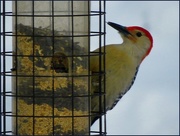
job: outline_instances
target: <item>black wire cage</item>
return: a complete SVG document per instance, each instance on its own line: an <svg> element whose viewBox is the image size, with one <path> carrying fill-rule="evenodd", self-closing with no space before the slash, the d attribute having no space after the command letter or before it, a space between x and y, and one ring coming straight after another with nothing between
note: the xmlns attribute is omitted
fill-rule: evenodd
<svg viewBox="0 0 180 136"><path fill-rule="evenodd" d="M34 0L30 1L16 0L9 1L1 0L0 6L1 8L1 57L1 108L1 135L76 135L106 135L105 104L105 45L105 0L94 1L88 0L82 1L66 0L60 1L54 0L38 1ZM96 72L92 72L90 68L90 57L97 56L99 63L99 68ZM98 97L99 106L99 110L95 111L91 111L91 103L92 97ZM95 130L91 130L91 120L95 117L99 117L99 127ZM98 79L98 88L95 94L91 92L93 79ZM96 47L101 49L95 52L91 53L91 41L97 40ZM95 10L90 6L95 5Z"/></svg>

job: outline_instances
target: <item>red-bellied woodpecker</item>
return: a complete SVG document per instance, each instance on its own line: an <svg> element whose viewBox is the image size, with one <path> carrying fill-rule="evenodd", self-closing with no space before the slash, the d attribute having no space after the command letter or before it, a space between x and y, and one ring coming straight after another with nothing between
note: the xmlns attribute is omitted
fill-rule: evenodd
<svg viewBox="0 0 180 136"><path fill-rule="evenodd" d="M141 63L144 59L150 52L153 46L153 39L150 33L145 29L141 27L135 26L126 27L112 22L108 22L108 24L119 32L123 40L123 44L116 44L106 45L105 47L106 55L105 59L106 77L106 108L105 106L106 111L111 110L117 103L126 92L130 89L134 82L139 67ZM90 70L93 72L91 73L100 71L99 70L99 57L97 56L92 56L90 60ZM91 100L91 105L92 115L94 114L92 113L99 111L99 96L94 95ZM92 77L92 86L91 93L94 94L96 93L94 92L98 92L98 78ZM92 116L91 123L92 124L100 117L98 116ZM93 52L97 52L100 50L98 49L97 49ZM103 52L103 48L102 46L102 50ZM102 103L104 102L103 100ZM103 111L103 106L102 109Z"/></svg>

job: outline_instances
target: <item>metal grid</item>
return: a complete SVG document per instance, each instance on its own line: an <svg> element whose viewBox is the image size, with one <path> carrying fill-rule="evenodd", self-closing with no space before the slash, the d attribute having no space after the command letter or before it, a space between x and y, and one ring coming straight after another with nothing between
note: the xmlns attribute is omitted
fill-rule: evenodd
<svg viewBox="0 0 180 136"><path fill-rule="evenodd" d="M76 14L74 7L75 3L73 0L69 0L70 4L70 15L62 15L55 14L56 0L45 1L51 3L51 13L47 15L35 15L35 5L36 1L29 1L32 5L32 15L26 14L21 15L17 14L18 10L18 1L11 1L1 0L1 29L0 27L1 35L1 95L1 135L106 135L105 104L105 80L101 81L105 78L105 65L100 65L99 71L95 73L91 73L90 68L90 57L95 55L99 57L99 64L105 64L105 23L105 0L96 1L99 10L91 11L90 6L93 1L88 0L88 14ZM59 34L56 30L55 21L58 18L65 18L70 19L71 29L70 33ZM75 29L75 17L88 17L88 34L76 34ZM52 26L46 28L36 27L35 21L39 17L46 17L50 18ZM96 94L91 94L91 79L95 76L97 76L99 81L99 88ZM99 111L91 112L91 98L94 95L99 97ZM99 118L99 127L94 131L90 131L91 123L91 117L98 116ZM100 51L91 53L90 48L90 41L94 39L98 38L97 46L99 44ZM22 17L31 17L32 25L31 27L24 25L18 23L18 19ZM87 38L88 44L86 48L79 46L75 38ZM57 81L63 82L62 80L68 81L65 88L61 87L58 92L56 88ZM57 52L56 43L65 42L68 46L67 50L61 43L59 46L64 48L62 52ZM97 29L91 31L91 18L93 21L93 18L98 19ZM45 128L51 128L42 133L41 126ZM43 46L47 43L50 43L51 49ZM9 27L11 19L14 22L13 27ZM29 48L31 45L31 55L26 52ZM14 10L10 10L8 7L11 3ZM20 46L23 41L22 47L26 46L26 49L21 49ZM48 85L49 81L51 85L49 90L47 92ZM41 85L46 91L37 88ZM82 66L85 71L78 71ZM27 66L25 72L21 69ZM44 44L37 47L36 44ZM49 122L45 127L42 125ZM37 126L37 125L39 121L40 126ZM48 60L48 64L44 63ZM67 121L71 125L67 125ZM41 51L46 53L41 54ZM51 73L46 72L51 70ZM61 124L56 123L61 121ZM66 50L68 54L64 53ZM31 62L30 66L27 65ZM79 60L83 62L82 64Z"/></svg>

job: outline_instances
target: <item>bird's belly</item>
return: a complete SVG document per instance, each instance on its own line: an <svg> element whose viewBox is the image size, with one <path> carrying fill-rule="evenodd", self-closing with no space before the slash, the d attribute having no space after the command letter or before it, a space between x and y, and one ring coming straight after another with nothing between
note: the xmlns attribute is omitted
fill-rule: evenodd
<svg viewBox="0 0 180 136"><path fill-rule="evenodd" d="M132 81L134 78L136 70L134 69L128 69L128 68L125 70L118 69L118 71L110 70L112 71L107 71L106 74L106 105L107 109L111 109L111 108L116 100L120 97L124 95L127 91L127 90L131 85Z"/></svg>

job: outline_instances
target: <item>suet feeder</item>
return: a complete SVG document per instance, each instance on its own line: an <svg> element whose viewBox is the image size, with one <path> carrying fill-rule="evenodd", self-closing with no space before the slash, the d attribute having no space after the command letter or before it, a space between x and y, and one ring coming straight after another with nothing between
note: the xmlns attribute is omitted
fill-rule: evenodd
<svg viewBox="0 0 180 136"><path fill-rule="evenodd" d="M105 8L99 8L100 11L91 11L91 1L75 1L71 0L63 1L48 0L44 1L25 1L19 0L8 2L4 0L1 0L1 86L1 135L58 135L89 135L95 133L105 134L105 128L99 127L99 131L93 132L90 131L91 117L91 94L90 90L91 86L91 79L92 75L89 69L90 51L90 45L91 37L99 37L99 39L105 39L105 26L102 30L102 24L105 25ZM99 18L99 26L97 31L91 31L91 17L98 16ZM105 2L99 1L99 7L105 7ZM9 12L8 4L12 4L12 10ZM99 48L106 42L98 42ZM11 23L6 21L9 17L12 20ZM7 41L9 37L12 41L11 44ZM9 30L8 26L12 25L12 29ZM95 55L101 56L101 53L96 53ZM13 101L10 105L8 100ZM9 109L9 105L13 107ZM9 47L12 43L12 48Z"/></svg>

